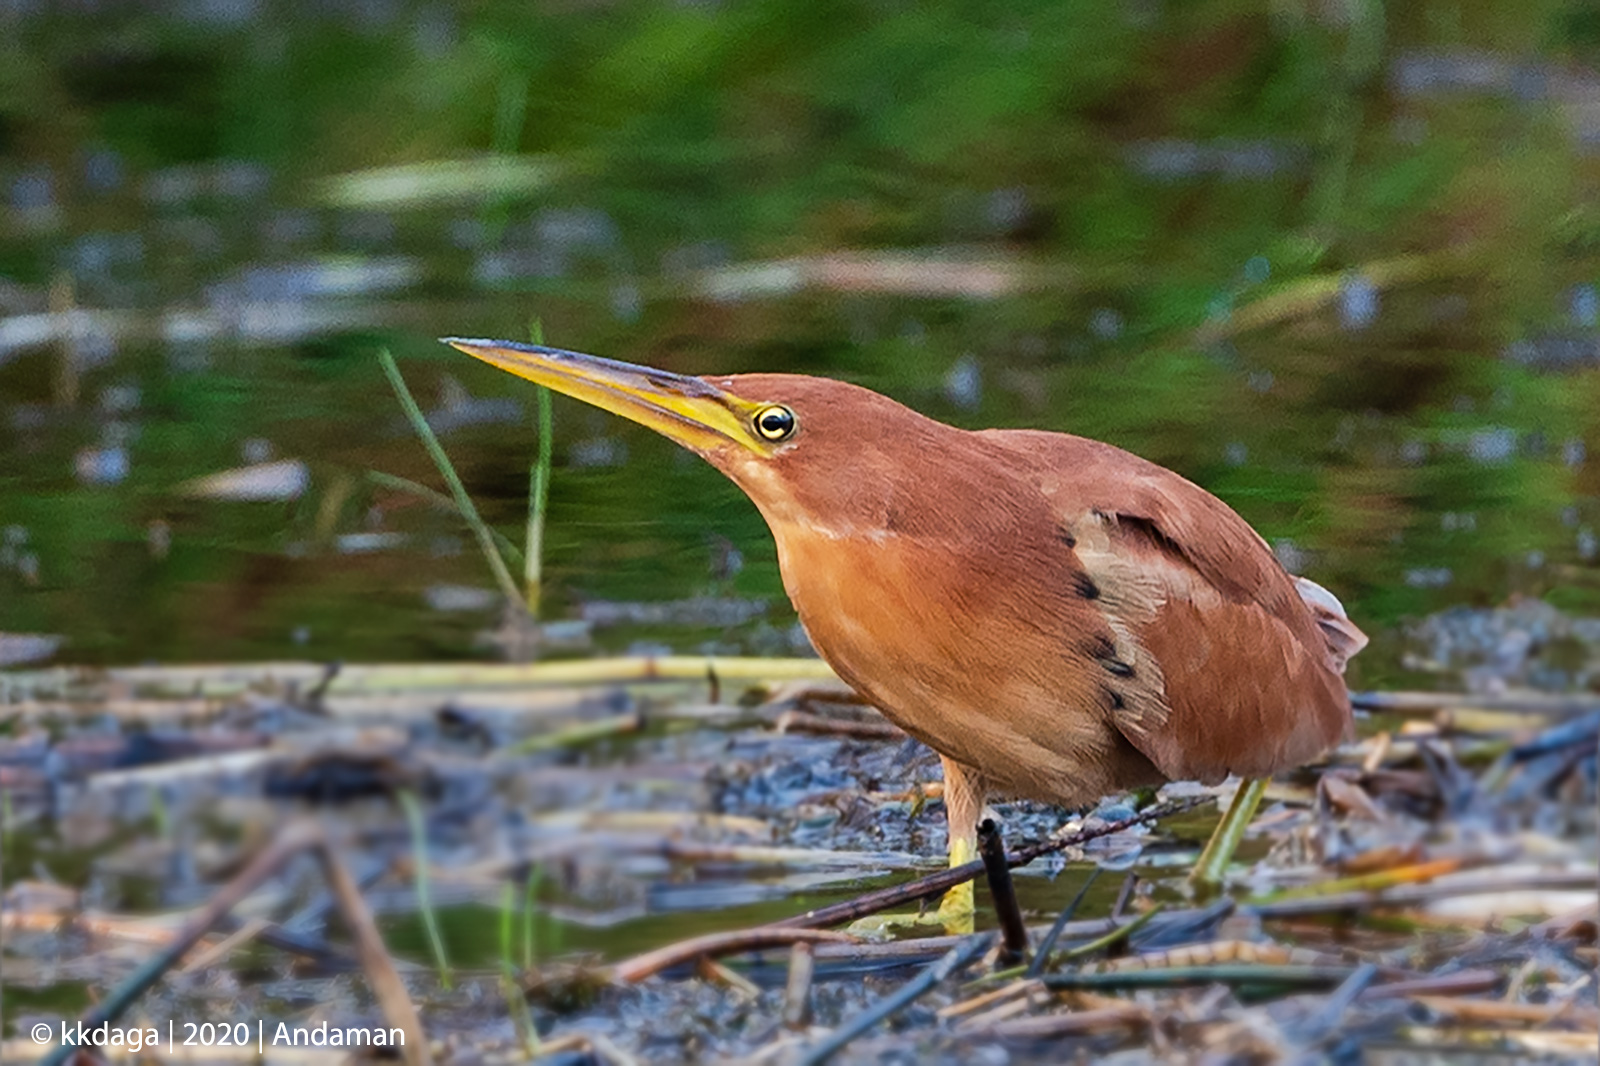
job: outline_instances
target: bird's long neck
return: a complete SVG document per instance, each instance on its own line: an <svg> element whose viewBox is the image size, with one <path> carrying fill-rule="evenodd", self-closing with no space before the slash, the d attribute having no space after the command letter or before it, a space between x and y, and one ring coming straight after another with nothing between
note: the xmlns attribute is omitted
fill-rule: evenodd
<svg viewBox="0 0 1600 1066"><path fill-rule="evenodd" d="M852 624L886 609L911 619L957 602L982 610L976 601L1011 597L1015 581L1051 580L1038 572L1038 560L1057 557L1047 540L1053 527L1046 502L1029 474L1015 470L1013 454L993 447L980 436L936 424L908 457L867 446L833 466L825 483L787 476L780 465L753 464L730 474L756 502L774 535L784 587L823 654L855 642ZM943 563L935 573L919 563L932 557Z"/></svg>
<svg viewBox="0 0 1600 1066"><path fill-rule="evenodd" d="M914 447L890 451L867 440L825 462L809 462L803 467L778 461L751 460L722 468L758 506L779 542L799 535L877 542L896 537L950 541L980 540L1011 524L1017 509L1038 505L1029 480L1012 477L1010 456L990 446L981 436L929 421L915 433Z"/></svg>

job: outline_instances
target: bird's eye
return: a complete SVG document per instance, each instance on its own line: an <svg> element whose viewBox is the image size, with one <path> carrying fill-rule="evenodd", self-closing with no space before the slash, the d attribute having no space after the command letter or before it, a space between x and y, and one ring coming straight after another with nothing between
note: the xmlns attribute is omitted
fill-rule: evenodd
<svg viewBox="0 0 1600 1066"><path fill-rule="evenodd" d="M769 405L758 410L752 421L758 434L766 440L774 442L782 441L792 435L796 427L796 420L792 411L783 405Z"/></svg>

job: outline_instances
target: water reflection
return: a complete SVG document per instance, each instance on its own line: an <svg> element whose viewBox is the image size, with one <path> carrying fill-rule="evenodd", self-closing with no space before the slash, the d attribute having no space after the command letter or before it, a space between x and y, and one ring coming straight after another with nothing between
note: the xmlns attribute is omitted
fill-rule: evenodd
<svg viewBox="0 0 1600 1066"><path fill-rule="evenodd" d="M1234 26L1223 6L1142 13L1103 32L1101 66L1069 75L1041 46L1061 32L1033 8L954 58L890 17L848 47L802 17L788 30L811 42L764 73L724 66L712 41L746 41L721 9L621 14L601 34L562 10L448 12L430 5L356 3L269 27L258 4L214 3L151 15L144 46L109 40L97 19L11 4L0 23L33 48L33 79L59 89L63 119L0 103L0 628L14 657L57 648L64 659L471 655L499 608L453 513L369 472L438 484L371 357L391 345L488 519L519 543L534 436L531 393L432 344L444 332L524 336L535 316L558 343L694 372L765 369L845 375L961 425L1035 425L1105 437L1218 490L1262 530L1285 561L1330 585L1370 629L1452 602L1541 593L1578 612L1595 609L1596 493L1587 457L1600 349L1596 224L1583 185L1600 93L1581 35L1559 20L1537 48L1446 47L1429 20L1332 30L1309 20L1229 37L1256 82L1223 63L1180 88L1150 81L1199 26ZM733 488L648 434L558 400L546 581L547 615L583 626L583 647L788 648L791 622L761 520ZM902 67L945 71L958 96L876 91ZM760 613L696 614L671 604L768 604ZM639 56L678 55L700 75L662 74ZM148 73L166 65L199 73L177 81ZM599 623L602 604L639 606ZM1389 670L1379 647L1360 670Z"/></svg>

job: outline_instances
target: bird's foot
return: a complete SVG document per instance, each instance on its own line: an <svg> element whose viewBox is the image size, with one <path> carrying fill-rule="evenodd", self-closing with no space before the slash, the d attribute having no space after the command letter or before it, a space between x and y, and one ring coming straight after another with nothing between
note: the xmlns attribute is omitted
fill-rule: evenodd
<svg viewBox="0 0 1600 1066"><path fill-rule="evenodd" d="M913 913L887 913L868 916L857 920L845 928L848 933L868 939L887 939L899 930L940 928L948 935L969 935L975 931L975 913L972 883L968 882L950 890L945 894L936 910Z"/></svg>
<svg viewBox="0 0 1600 1066"><path fill-rule="evenodd" d="M918 928L941 927L947 935L969 935L975 931L975 903L974 882L968 881L950 889L945 893L937 910L914 913L890 913L866 916L850 924L845 931L871 939L886 939L897 930ZM954 867L966 864L976 857L975 845L965 840L955 840L950 846L949 865Z"/></svg>

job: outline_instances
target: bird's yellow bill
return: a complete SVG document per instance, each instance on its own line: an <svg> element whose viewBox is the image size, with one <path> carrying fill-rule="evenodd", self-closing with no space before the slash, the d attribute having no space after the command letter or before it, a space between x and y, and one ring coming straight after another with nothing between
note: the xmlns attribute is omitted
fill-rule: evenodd
<svg viewBox="0 0 1600 1066"><path fill-rule="evenodd" d="M498 340L443 338L445 342L478 359L513 374L647 426L690 449L701 453L733 442L761 455L770 451L769 445L752 431L752 417L761 404L739 398L699 378L549 347Z"/></svg>

